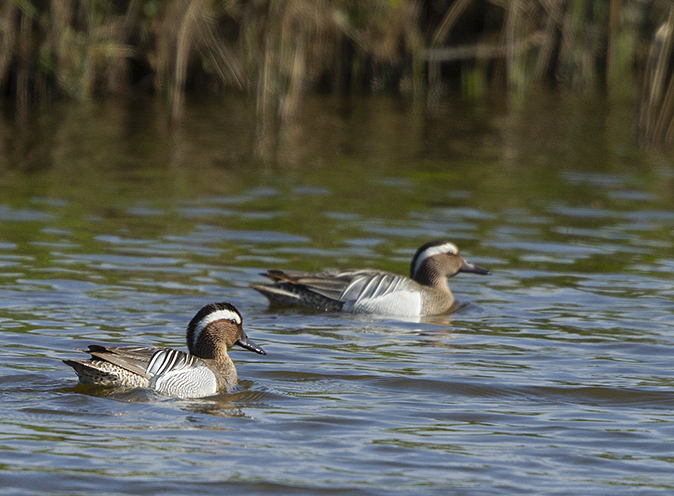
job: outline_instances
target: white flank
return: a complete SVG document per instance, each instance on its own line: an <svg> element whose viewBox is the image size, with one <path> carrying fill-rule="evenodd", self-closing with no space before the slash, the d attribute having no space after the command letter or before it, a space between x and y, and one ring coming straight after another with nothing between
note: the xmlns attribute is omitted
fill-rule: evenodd
<svg viewBox="0 0 674 496"><path fill-rule="evenodd" d="M360 314L373 314L393 316L418 317L421 315L421 293L417 292L396 292L366 299L360 299L355 302L347 302L344 306L344 310Z"/></svg>
<svg viewBox="0 0 674 496"><path fill-rule="evenodd" d="M435 255L443 253L447 253L458 254L459 250L458 250L457 246L450 242L448 242L441 245L433 246L428 248L422 252L416 260L413 272L415 275L419 268L426 259Z"/></svg>
<svg viewBox="0 0 674 496"><path fill-rule="evenodd" d="M421 313L421 294L412 281L401 276L387 273L377 273L355 277L341 296L340 300L344 302L342 310L348 312L366 314L393 315L397 316L418 317Z"/></svg>
<svg viewBox="0 0 674 496"><path fill-rule="evenodd" d="M193 346L197 343L201 332L210 324L216 321L223 319L236 322L237 324L241 324L241 318L239 314L233 311L226 309L220 309L209 314L196 324L193 336Z"/></svg>

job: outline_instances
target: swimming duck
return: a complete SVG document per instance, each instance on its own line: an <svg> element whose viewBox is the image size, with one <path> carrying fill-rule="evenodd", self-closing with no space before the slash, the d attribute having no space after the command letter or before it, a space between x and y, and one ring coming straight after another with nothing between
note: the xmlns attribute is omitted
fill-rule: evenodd
<svg viewBox="0 0 674 496"><path fill-rule="evenodd" d="M453 307L455 300L446 280L460 272L467 272L485 275L492 274L489 270L467 262L453 243L443 240L427 242L417 250L411 262L410 278L389 272L372 269L349 269L311 273L270 270L261 274L272 280L273 284L251 284L252 288L263 294L272 304L283 305L298 304L328 311L340 311L354 313L414 317L444 313Z"/></svg>
<svg viewBox="0 0 674 496"><path fill-rule="evenodd" d="M207 304L193 317L187 328L187 342L189 353L169 348L161 348L136 346L114 347L98 345L89 345L88 350L78 349L91 355L91 359L65 359L64 363L74 368L81 383L101 385L150 388L168 395L186 398L191 397L203 397L230 390L238 381L235 367L227 352L228 348L237 345L260 354L267 353L247 337L242 328L242 316L233 305L224 302Z"/></svg>

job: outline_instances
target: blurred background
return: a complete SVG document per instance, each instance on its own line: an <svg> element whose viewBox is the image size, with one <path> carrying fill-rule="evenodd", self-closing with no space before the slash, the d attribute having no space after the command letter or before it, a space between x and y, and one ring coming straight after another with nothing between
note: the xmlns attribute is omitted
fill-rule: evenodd
<svg viewBox="0 0 674 496"><path fill-rule="evenodd" d="M119 0L3 0L0 4L0 89L6 102L22 116L36 104L46 104L58 99L86 100L101 95L157 95L170 112L169 117L174 125L182 120L186 95L241 93L253 100L264 132L273 124L294 120L307 93L335 94L380 93L404 95L431 109L447 93L471 99L493 96L524 99L533 92L548 89L584 94L590 97L635 102L634 123L641 145L669 145L674 135L674 84L672 80L671 51L674 17L671 1L614 0L599 2L585 0L374 0L363 2L348 0Z"/></svg>

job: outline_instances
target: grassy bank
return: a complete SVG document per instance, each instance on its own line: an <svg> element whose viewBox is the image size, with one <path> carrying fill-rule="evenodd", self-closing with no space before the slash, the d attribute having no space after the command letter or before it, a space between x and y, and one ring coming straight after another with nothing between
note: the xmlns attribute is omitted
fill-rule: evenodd
<svg viewBox="0 0 674 496"><path fill-rule="evenodd" d="M611 0L603 3L590 0L369 0L230 0L5 0L0 3L0 90L20 110L58 98L88 99L101 94L154 93L166 99L175 122L180 121L185 93L239 91L254 97L262 117L292 119L305 92L396 92L428 99L429 104L448 91L460 91L465 97L477 97L495 91L506 91L518 97L541 85L589 94L605 92L611 97L640 99L639 123L644 142L652 144L674 141L674 85L670 60L674 25L673 6L665 1Z"/></svg>

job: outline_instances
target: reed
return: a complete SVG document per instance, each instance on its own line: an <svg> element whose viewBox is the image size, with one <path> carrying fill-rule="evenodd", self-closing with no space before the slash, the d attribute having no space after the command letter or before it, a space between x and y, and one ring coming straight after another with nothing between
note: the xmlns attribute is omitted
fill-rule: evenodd
<svg viewBox="0 0 674 496"><path fill-rule="evenodd" d="M672 46L674 39L674 7L672 7L667 20L655 32L649 51L642 91L639 119L640 137L643 144L647 146L671 144L674 137L673 125L674 121L674 78L672 64Z"/></svg>
<svg viewBox="0 0 674 496"><path fill-rule="evenodd" d="M541 85L593 94L607 93L611 98L634 98L640 94L640 127L647 143L661 142L674 133L674 111L668 110L672 94L669 35L662 34L671 28L671 4L665 1L613 0L602 2L585 0L451 0L436 2L417 0L151 0L5 0L0 3L0 86L3 95L24 110L33 102L59 98L86 99L109 93L153 92L166 99L174 122L180 122L187 93L239 91L255 98L259 115L269 122L288 122L296 115L304 94L311 91L409 93L433 106L435 97L454 87L475 99L492 90L505 90L520 96Z"/></svg>

